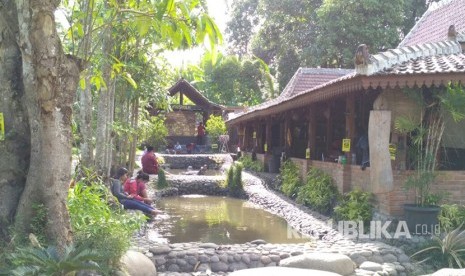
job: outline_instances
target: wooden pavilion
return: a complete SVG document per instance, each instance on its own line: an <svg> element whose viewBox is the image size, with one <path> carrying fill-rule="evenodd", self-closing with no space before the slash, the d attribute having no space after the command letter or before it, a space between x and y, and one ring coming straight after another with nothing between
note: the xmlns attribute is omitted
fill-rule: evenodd
<svg viewBox="0 0 465 276"><path fill-rule="evenodd" d="M439 3L428 10L401 43L398 48L374 55L369 54L366 46L361 45L356 53L354 70L312 68L300 68L279 97L249 109L228 120L228 126L236 129L239 135L237 142L244 152L254 151L268 169L275 168L274 163L282 152L300 166L303 178L311 167L317 167L332 175L341 193L357 188L375 193L377 208L382 214L397 216L403 214L402 205L413 198L403 190L403 182L408 174L407 155L408 137L396 131L393 123L401 116L416 118L421 113L415 101L405 95L404 90L412 90L418 93L426 93L435 87L443 87L451 83L465 84L465 0L447 0ZM448 200L462 204L465 197L465 129L449 120L446 125L447 136L443 140L443 146L452 159L438 177L434 189L448 191L452 194ZM371 166L364 170L359 169L361 153L357 151L357 140L366 132L369 137ZM454 25L454 33L450 32L452 20ZM336 162L345 158L346 164Z"/></svg>

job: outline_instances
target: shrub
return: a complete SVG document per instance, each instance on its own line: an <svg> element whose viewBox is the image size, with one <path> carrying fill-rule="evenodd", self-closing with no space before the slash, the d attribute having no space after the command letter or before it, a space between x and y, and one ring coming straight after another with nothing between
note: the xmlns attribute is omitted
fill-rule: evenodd
<svg viewBox="0 0 465 276"><path fill-rule="evenodd" d="M90 186L85 185L83 182L77 182L73 189L69 191L68 201L68 205L76 246L79 247L84 244L89 248L94 250L104 259L103 263L110 263L119 260L122 255L126 252L130 245L130 238L136 230L139 230L144 220L144 215L136 215L124 212L118 203L118 208L111 209L108 202L114 198L102 182L97 182Z"/></svg>
<svg viewBox="0 0 465 276"><path fill-rule="evenodd" d="M233 165L232 165L227 172L227 183L226 183L229 190L230 195L233 196L240 196L243 194L243 190L242 175L243 166L241 163L237 163Z"/></svg>
<svg viewBox="0 0 465 276"><path fill-rule="evenodd" d="M282 181L281 191L286 195L293 198L296 196L299 190L302 185L302 181L300 177L300 172L298 166L291 161L292 160L288 160L283 163L283 164L280 171L280 174Z"/></svg>
<svg viewBox="0 0 465 276"><path fill-rule="evenodd" d="M441 229L444 229L445 231L449 231L458 227L465 221L465 206L461 205L453 204L451 205L447 204L443 204L445 205L441 205L441 210L438 219L440 223Z"/></svg>
<svg viewBox="0 0 465 276"><path fill-rule="evenodd" d="M168 187L168 184L166 179L166 175L164 170L160 168L158 172L158 176L157 189L163 189Z"/></svg>
<svg viewBox="0 0 465 276"><path fill-rule="evenodd" d="M260 161L256 160L255 161L249 156L241 156L238 161L242 163L244 168L245 168L249 170L257 172L261 172L264 171L264 168Z"/></svg>
<svg viewBox="0 0 465 276"><path fill-rule="evenodd" d="M372 194L358 190L354 190L342 196L342 199L338 205L334 209L335 219L340 220L361 221L365 223L365 225L369 224L372 218L373 207L371 203Z"/></svg>
<svg viewBox="0 0 465 276"><path fill-rule="evenodd" d="M433 244L419 251L412 255L412 258L415 258L421 260L420 262L427 262L437 269L448 267L451 268L461 268L465 267L465 230L461 230L463 222L459 227L445 234L444 238L440 239L439 237L435 236L433 238Z"/></svg>
<svg viewBox="0 0 465 276"><path fill-rule="evenodd" d="M168 130L165 124L165 118L158 116L152 116L140 116L139 126L138 131L140 141L147 145L152 145L156 149L164 148L166 144L166 137L168 134Z"/></svg>
<svg viewBox="0 0 465 276"><path fill-rule="evenodd" d="M206 122L206 126L205 127L207 132L210 137L211 141L213 144L218 143L218 139L220 135L223 135L227 133L227 129L225 123L221 115L216 116L211 114L209 118Z"/></svg>
<svg viewBox="0 0 465 276"><path fill-rule="evenodd" d="M0 272L0 274L5 275L21 276L26 275L75 275L72 273L82 270L94 270L100 272L104 272L104 269L98 265L95 261L100 259L99 254L83 245L79 247L75 247L72 245L66 248L64 254L59 254L56 248L52 246L44 248L37 244L36 247L17 248L14 252L8 255L7 260L10 267Z"/></svg>
<svg viewBox="0 0 465 276"><path fill-rule="evenodd" d="M329 213L334 201L338 195L337 189L333 182L333 179L329 175L318 169L312 168L307 175L307 180L304 186L300 188L297 194L297 202L302 203L320 212L325 213Z"/></svg>

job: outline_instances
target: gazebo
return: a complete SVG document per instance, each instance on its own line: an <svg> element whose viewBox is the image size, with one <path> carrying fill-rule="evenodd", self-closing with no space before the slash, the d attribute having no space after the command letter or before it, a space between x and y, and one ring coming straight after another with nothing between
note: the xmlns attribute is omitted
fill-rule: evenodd
<svg viewBox="0 0 465 276"><path fill-rule="evenodd" d="M168 89L170 97L174 98L170 106L172 111L167 113L165 123L168 129L168 134L167 139L173 143L178 142L181 144L195 143L196 129L197 125L201 122L205 123L210 115L222 115L224 107L210 101L186 80L181 77L172 87Z"/></svg>

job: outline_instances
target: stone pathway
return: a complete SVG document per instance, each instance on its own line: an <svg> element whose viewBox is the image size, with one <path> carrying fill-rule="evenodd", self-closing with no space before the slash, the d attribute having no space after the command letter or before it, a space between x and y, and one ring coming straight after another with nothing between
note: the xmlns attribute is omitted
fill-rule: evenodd
<svg viewBox="0 0 465 276"><path fill-rule="evenodd" d="M245 184L244 188L249 197L249 201L258 205L264 209L283 218L293 227L301 233L314 237L314 242L302 244L268 244L262 240L252 243L228 245L219 245L206 243L159 244L147 239L143 232L135 237L132 249L145 253L156 265L160 275L225 275L229 272L241 269L279 265L280 260L305 253L318 252L339 253L349 256L357 266L354 275L414 275L421 274L409 261L408 257L402 250L380 242L368 242L360 243L346 238L327 224L327 218L304 207L296 205L285 197L266 188L263 180L249 173L243 172L243 179Z"/></svg>

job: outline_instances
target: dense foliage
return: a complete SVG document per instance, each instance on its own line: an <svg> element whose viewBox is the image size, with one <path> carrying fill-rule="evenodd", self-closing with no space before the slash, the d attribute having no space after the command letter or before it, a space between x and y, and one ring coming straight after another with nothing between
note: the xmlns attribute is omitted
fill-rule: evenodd
<svg viewBox="0 0 465 276"><path fill-rule="evenodd" d="M417 0L374 1L370 0L357 1L338 0L240 0L234 1L231 11L232 15L226 31L230 52L244 56L252 53L262 59L269 65L278 81L280 92L282 90L298 67L338 67L353 68L352 58L358 45L363 43L368 45L372 54L390 47L395 47L400 40L413 26L426 9L434 0L423 1Z"/></svg>
<svg viewBox="0 0 465 276"><path fill-rule="evenodd" d="M436 269L447 268L465 268L465 230L462 229L463 223L460 226L444 234L442 238L437 236L433 236L432 241L423 248L411 256L413 258L422 262L427 262Z"/></svg>
<svg viewBox="0 0 465 276"><path fill-rule="evenodd" d="M206 127L205 125L206 131L207 133L210 138L211 143L219 143L218 139L220 135L224 135L227 134L227 131L225 123L222 117L223 116L220 116L210 115L209 119L206 122Z"/></svg>
<svg viewBox="0 0 465 276"><path fill-rule="evenodd" d="M260 172L264 171L264 169L263 165L260 161L256 160L253 160L250 156L246 155L242 156L241 156L238 161L243 164L243 167L251 171Z"/></svg>
<svg viewBox="0 0 465 276"><path fill-rule="evenodd" d="M303 184L302 180L300 176L300 172L299 167L290 160L286 160L282 165L280 169L280 174L282 181L281 191L286 195L291 198L295 198Z"/></svg>
<svg viewBox="0 0 465 276"><path fill-rule="evenodd" d="M364 192L359 190L353 190L348 193L343 195L342 198L338 204L334 209L334 215L337 220L344 221L359 221L364 222L364 225L368 225L372 218L373 214L373 206L371 202L372 194L368 192Z"/></svg>
<svg viewBox="0 0 465 276"><path fill-rule="evenodd" d="M336 201L338 194L337 188L334 184L333 180L331 176L318 169L312 168L307 175L307 180L305 184L301 187L297 193L297 202L302 203L308 206L313 209L326 214L330 212L333 206Z"/></svg>
<svg viewBox="0 0 465 276"><path fill-rule="evenodd" d="M159 168L158 173L158 180L156 184L156 188L159 189L163 189L168 187L168 183L166 179L166 175L164 170L161 168Z"/></svg>
<svg viewBox="0 0 465 276"><path fill-rule="evenodd" d="M438 216L438 219L442 230L449 231L455 229L461 225L465 220L465 206L456 204L443 204L445 205L441 205L441 210Z"/></svg>
<svg viewBox="0 0 465 276"><path fill-rule="evenodd" d="M238 57L233 55L227 56L220 54L214 63L211 56L208 52L203 58L198 66L190 66L181 73L185 79L189 81L211 101L220 104L230 106L252 106L261 102L274 94L274 88L272 79L267 65L261 60L255 57Z"/></svg>
<svg viewBox="0 0 465 276"><path fill-rule="evenodd" d="M227 170L226 185L229 191L229 195L236 197L238 197L242 196L244 192L242 178L242 173L243 167L242 163L238 162L234 163L236 164L231 165L229 169Z"/></svg>
<svg viewBox="0 0 465 276"><path fill-rule="evenodd" d="M144 216L125 212L103 183L96 182L91 185L86 185L82 182L78 182L69 194L68 205L72 226L75 237L75 244L78 246L85 244L88 248L92 249L109 262L116 261L129 249L130 241L131 237L135 231L139 229L144 220ZM112 202L113 208L107 203Z"/></svg>

